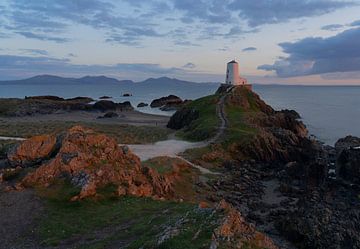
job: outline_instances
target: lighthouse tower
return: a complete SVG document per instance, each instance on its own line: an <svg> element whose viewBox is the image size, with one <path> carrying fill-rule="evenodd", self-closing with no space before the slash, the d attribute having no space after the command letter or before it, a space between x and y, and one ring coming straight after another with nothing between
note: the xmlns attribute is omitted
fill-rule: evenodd
<svg viewBox="0 0 360 249"><path fill-rule="evenodd" d="M240 77L239 71L239 67L238 63L234 60L233 60L228 63L227 64L226 79L225 83L227 84L234 85L243 85L247 84L247 80L244 78Z"/></svg>

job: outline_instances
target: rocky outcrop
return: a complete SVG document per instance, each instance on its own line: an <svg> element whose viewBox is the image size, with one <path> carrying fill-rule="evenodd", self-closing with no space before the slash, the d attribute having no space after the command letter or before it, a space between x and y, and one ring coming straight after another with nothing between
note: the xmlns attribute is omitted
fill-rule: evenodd
<svg viewBox="0 0 360 249"><path fill-rule="evenodd" d="M178 111L173 115L171 117L167 125L168 128L175 129L177 130L185 127L189 125L192 121L196 120L199 116L199 111L196 110L191 108L183 107L182 109Z"/></svg>
<svg viewBox="0 0 360 249"><path fill-rule="evenodd" d="M50 114L62 112L81 111L106 111L111 110L126 111L130 111L134 109L128 101L121 103L115 103L111 101L103 100L98 101L94 104L91 103L93 100L87 97L78 97L69 99L65 99L55 96L36 96L32 97L27 97L24 99L0 99L0 115L7 116L23 116L41 114Z"/></svg>
<svg viewBox="0 0 360 249"><path fill-rule="evenodd" d="M72 128L64 134L59 144L59 148L55 150L57 138L51 135L32 138L23 142L16 151L9 156L9 160L14 164L24 167L30 163L42 163L34 172L28 174L22 181L22 186L26 187L35 186L42 186L47 187L52 185L56 180L64 177L69 180L72 184L80 188L79 194L73 197L73 200L97 195L97 189L111 185L115 187L117 195L126 195L143 196L157 198L170 197L173 191L171 183L171 179L161 175L153 169L141 166L139 158L135 155L126 147L120 147L115 140L104 135L95 133L91 130L77 126Z"/></svg>
<svg viewBox="0 0 360 249"><path fill-rule="evenodd" d="M153 108L166 106L168 107L173 106L171 107L180 106L183 102L183 100L177 96L173 95L168 95L170 96L160 98L158 99L153 100L150 105Z"/></svg>
<svg viewBox="0 0 360 249"><path fill-rule="evenodd" d="M221 225L215 231L213 235L213 244L211 248L217 248L220 244L222 248L259 248L278 249L278 248L271 239L262 233L256 230L254 226L246 222L239 212L232 206L225 201L223 199L219 204L217 208L218 210L222 210L225 214L224 218Z"/></svg>
<svg viewBox="0 0 360 249"><path fill-rule="evenodd" d="M297 206L293 211L289 210L283 215L277 219L277 227L281 233L301 249L332 249L343 248L345 249L360 248L360 234L359 230L360 218L360 211L359 213L360 204L356 192L350 189L346 189L341 186L335 185L325 191L314 191L301 198Z"/></svg>
<svg viewBox="0 0 360 249"><path fill-rule="evenodd" d="M360 147L360 138L352 136L347 136L344 138L342 138L338 140L335 144L335 148L338 154L339 154L345 149L350 149L356 147Z"/></svg>
<svg viewBox="0 0 360 249"><path fill-rule="evenodd" d="M63 101L66 99L56 96L46 95L44 96L25 96L25 99L43 100L50 100L59 101Z"/></svg>
<svg viewBox="0 0 360 249"><path fill-rule="evenodd" d="M129 101L126 101L122 103L116 103L112 101L106 100L99 100L101 101L97 101L93 106L94 109L97 110L103 111L108 111L112 110L113 111L117 110L122 111L130 111L134 109Z"/></svg>
<svg viewBox="0 0 360 249"><path fill-rule="evenodd" d="M31 139L26 140L12 149L8 154L8 162L14 167L19 166L28 167L33 166L40 163L45 160L50 158L53 153L56 153L56 150L58 150L60 136L58 137L51 135L42 135L40 136L36 136Z"/></svg>
<svg viewBox="0 0 360 249"><path fill-rule="evenodd" d="M312 150L313 144L307 137L308 132L304 124L298 120L299 116L295 111L284 110L278 112L268 105L255 93L243 87L234 87L227 95L225 104L230 108L241 108L243 113L242 117L244 125L250 127L255 131L253 135L245 141L236 142L229 147L237 159L248 158L263 162L277 162L304 161L309 159L309 151Z"/></svg>
<svg viewBox="0 0 360 249"><path fill-rule="evenodd" d="M136 106L139 107L144 107L148 106L148 104L143 102L140 103Z"/></svg>

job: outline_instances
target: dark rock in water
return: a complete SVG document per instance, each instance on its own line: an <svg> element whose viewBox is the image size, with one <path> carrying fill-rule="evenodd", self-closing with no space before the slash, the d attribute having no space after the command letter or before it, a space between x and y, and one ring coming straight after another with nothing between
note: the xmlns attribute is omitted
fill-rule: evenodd
<svg viewBox="0 0 360 249"><path fill-rule="evenodd" d="M189 125L190 123L198 118L199 118L199 113L198 111L191 108L183 107L185 108L183 108L175 113L170 119L167 125L168 128L175 129L180 129Z"/></svg>
<svg viewBox="0 0 360 249"><path fill-rule="evenodd" d="M288 116L290 116L294 118L295 119L300 119L301 117L299 113L294 110L285 109L280 111L279 112L279 113L283 113L287 115Z"/></svg>
<svg viewBox="0 0 360 249"><path fill-rule="evenodd" d="M135 109L133 107L129 101L124 101L126 102L118 103L117 104L117 110L122 111L131 111Z"/></svg>
<svg viewBox="0 0 360 249"><path fill-rule="evenodd" d="M149 105L149 104L142 102L138 104L137 107L145 107Z"/></svg>
<svg viewBox="0 0 360 249"><path fill-rule="evenodd" d="M100 100L93 105L93 108L96 110L105 111L109 111L109 110L113 111L117 110L122 111L130 111L134 109L129 101L126 101L122 103L116 103L112 101L106 100Z"/></svg>
<svg viewBox="0 0 360 249"><path fill-rule="evenodd" d="M93 98L88 97L84 97L78 96L80 97L69 98L65 100L68 101L72 101L85 103L89 103L95 100L91 99Z"/></svg>
<svg viewBox="0 0 360 249"><path fill-rule="evenodd" d="M114 110L116 110L117 106L117 104L112 101L104 100L99 100L101 101L97 101L93 106L93 108L101 111Z"/></svg>
<svg viewBox="0 0 360 249"><path fill-rule="evenodd" d="M63 101L66 99L56 96L47 95L45 96L25 96L25 99L41 100L50 100L59 101Z"/></svg>
<svg viewBox="0 0 360 249"><path fill-rule="evenodd" d="M124 92L123 97L129 97L133 95L130 93L125 93Z"/></svg>
<svg viewBox="0 0 360 249"><path fill-rule="evenodd" d="M177 96L173 95L168 95L170 96L160 98L158 99L153 100L150 105L152 108L161 107L166 105L170 106L169 105L175 106L176 105L181 105L183 103L182 99Z"/></svg>
<svg viewBox="0 0 360 249"><path fill-rule="evenodd" d="M343 149L349 149L353 147L359 147L360 145L360 138L352 136L347 136L344 138L342 138L338 140L335 144L335 148L337 152L337 153L341 153Z"/></svg>
<svg viewBox="0 0 360 249"><path fill-rule="evenodd" d="M113 97L107 96L102 96L98 99L111 99Z"/></svg>
<svg viewBox="0 0 360 249"><path fill-rule="evenodd" d="M338 158L336 163L337 167L337 175L342 179L353 182L353 183L360 184L360 149L355 149L351 148L349 149L344 149L340 154Z"/></svg>
<svg viewBox="0 0 360 249"><path fill-rule="evenodd" d="M116 112L108 112L106 113L102 116L97 117L99 118L115 118L119 116Z"/></svg>

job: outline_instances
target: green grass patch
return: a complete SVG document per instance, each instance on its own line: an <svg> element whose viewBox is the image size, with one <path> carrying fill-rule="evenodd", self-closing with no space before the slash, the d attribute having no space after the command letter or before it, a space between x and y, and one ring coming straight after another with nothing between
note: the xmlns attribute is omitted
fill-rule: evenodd
<svg viewBox="0 0 360 249"><path fill-rule="evenodd" d="M38 231L42 246L66 246L80 248L105 248L111 246L119 246L123 248L209 248L212 230L217 226L217 216L213 214L211 210L199 210L196 205L185 203L177 203L169 201L157 201L147 198L126 197L116 198L108 198L97 200L87 200L71 202L67 199L80 190L65 182L61 184L56 184L47 189L38 190L39 194L46 199L45 214L39 222ZM175 228L178 232L158 246L157 242L166 230ZM103 191L108 192L105 188Z"/></svg>
<svg viewBox="0 0 360 249"><path fill-rule="evenodd" d="M160 127L139 126L112 124L104 124L85 122L52 121L42 122L12 122L2 121L0 124L0 136L19 137L25 137L25 138L38 135L53 133L59 133L68 129L76 125L80 125L95 130L96 132L103 133L109 136L116 138L119 143L132 144L153 143L167 138L171 131L168 129Z"/></svg>
<svg viewBox="0 0 360 249"><path fill-rule="evenodd" d="M143 165L154 169L157 170L158 173L163 174L169 173L173 171L173 165L177 163L182 163L182 160L175 158L174 158L163 156L164 157L160 157L152 158L143 162Z"/></svg>
<svg viewBox="0 0 360 249"><path fill-rule="evenodd" d="M195 120L186 128L178 132L177 131L177 136L186 140L193 141L201 141L210 138L216 134L217 129L220 125L220 121L216 113L216 105L219 99L219 95L211 95L195 100L188 104L187 107L194 109L199 111L199 118Z"/></svg>
<svg viewBox="0 0 360 249"><path fill-rule="evenodd" d="M227 117L229 121L229 126L226 132L225 144L230 144L236 142L246 142L253 138L256 134L257 132L256 128L249 126L245 121L245 116L248 115L252 115L250 114L254 111L247 111L245 112L241 107L235 106L231 106L227 105L226 107L225 105L225 110Z"/></svg>

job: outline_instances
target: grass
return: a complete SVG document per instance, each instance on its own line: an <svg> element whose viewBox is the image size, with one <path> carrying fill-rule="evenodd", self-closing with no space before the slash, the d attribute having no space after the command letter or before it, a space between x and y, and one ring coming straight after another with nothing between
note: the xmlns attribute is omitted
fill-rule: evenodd
<svg viewBox="0 0 360 249"><path fill-rule="evenodd" d="M200 172L196 169L186 164L184 161L177 158L163 156L161 157L156 157L143 162L143 165L154 169L162 175L170 174L174 174L178 175L174 178L173 183L174 194L177 199L182 199L188 202L196 203L202 200L203 196L198 193L195 189L196 188L195 183L198 179Z"/></svg>
<svg viewBox="0 0 360 249"><path fill-rule="evenodd" d="M168 129L159 127L139 126L108 124L101 124L95 123L59 121L35 122L12 122L2 121L0 124L0 136L19 137L25 137L25 138L37 135L53 133L59 133L66 130L75 125L81 125L92 129L96 131L110 136L116 138L119 143L130 144L152 143L158 141L166 139L170 132Z"/></svg>
<svg viewBox="0 0 360 249"><path fill-rule="evenodd" d="M172 172L174 164L178 164L183 163L183 161L177 158L174 158L164 156L160 157L152 158L143 162L143 165L148 167L153 168L159 173L163 175L164 174Z"/></svg>
<svg viewBox="0 0 360 249"><path fill-rule="evenodd" d="M229 126L226 132L225 143L226 144L231 144L235 142L237 143L242 142L246 142L248 141L255 136L257 132L256 128L252 127L247 124L245 120L246 116L250 114L255 111L244 111L241 107L237 106L232 106L226 105L225 110L227 117L229 121Z"/></svg>
<svg viewBox="0 0 360 249"><path fill-rule="evenodd" d="M212 214L212 210L201 210L192 204L184 203L177 203L170 201L157 201L147 198L126 197L116 198L106 198L99 200L88 200L73 202L67 200L80 190L64 182L47 189L38 190L39 195L47 200L44 217L39 222L38 232L41 244L46 246L69 245L74 246L74 242L77 248L105 248L111 245L120 246L126 248L209 248L212 231L217 227L218 215ZM160 245L156 243L168 228L178 231Z"/></svg>
<svg viewBox="0 0 360 249"><path fill-rule="evenodd" d="M211 95L204 97L191 102L186 106L193 109L199 111L199 118L195 120L186 128L178 132L177 131L177 136L186 140L193 141L201 141L210 138L216 134L217 129L220 124L220 121L217 116L216 111L216 104L219 98L219 95Z"/></svg>

